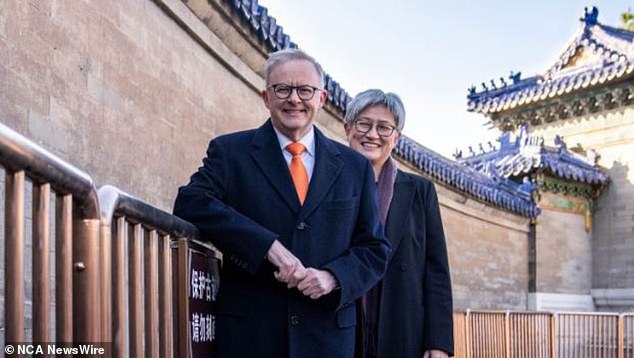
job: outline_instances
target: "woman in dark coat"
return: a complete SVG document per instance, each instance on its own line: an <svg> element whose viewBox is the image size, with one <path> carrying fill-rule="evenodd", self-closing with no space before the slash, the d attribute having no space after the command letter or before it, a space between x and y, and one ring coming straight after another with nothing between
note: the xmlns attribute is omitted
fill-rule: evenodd
<svg viewBox="0 0 634 358"><path fill-rule="evenodd" d="M349 105L345 118L345 128L349 145L370 160L377 180L380 215L393 250L384 279L364 297L363 304L365 312L364 338L365 357L370 358L428 358L445 358L453 355L452 292L445 239L436 191L432 182L420 176L398 170L391 153L399 138L405 121L405 111L400 98L395 94L373 89L359 93Z"/></svg>

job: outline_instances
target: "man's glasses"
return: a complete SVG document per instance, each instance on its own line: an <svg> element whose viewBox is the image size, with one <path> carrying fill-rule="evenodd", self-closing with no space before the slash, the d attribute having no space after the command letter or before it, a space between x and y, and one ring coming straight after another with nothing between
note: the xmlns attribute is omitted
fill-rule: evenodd
<svg viewBox="0 0 634 358"><path fill-rule="evenodd" d="M361 133L368 133L374 127L376 127L377 134L382 137L387 137L391 136L394 132L396 128L392 126L385 124L379 122L375 124L371 121L363 120L358 120L354 122L354 124L356 130Z"/></svg>
<svg viewBox="0 0 634 358"><path fill-rule="evenodd" d="M294 90L296 91L297 95L301 100L306 101L311 100L314 96L315 92L323 90L314 86L306 85L296 86L292 86L284 84L275 84L268 87L272 89L276 97L283 100L289 98Z"/></svg>

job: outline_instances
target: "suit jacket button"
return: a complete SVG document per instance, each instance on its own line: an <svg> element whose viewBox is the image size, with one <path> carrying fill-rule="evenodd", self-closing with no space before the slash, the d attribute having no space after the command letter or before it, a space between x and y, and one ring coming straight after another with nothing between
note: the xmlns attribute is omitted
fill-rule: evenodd
<svg viewBox="0 0 634 358"><path fill-rule="evenodd" d="M306 224L304 222L300 222L297 226L296 228L299 230L304 230L306 228Z"/></svg>
<svg viewBox="0 0 634 358"><path fill-rule="evenodd" d="M296 326L298 325L300 321L299 319L299 315L295 314L291 314L289 318L290 323L292 326Z"/></svg>
<svg viewBox="0 0 634 358"><path fill-rule="evenodd" d="M403 272L405 272L407 269L407 265L405 264L401 264L400 266L400 270Z"/></svg>

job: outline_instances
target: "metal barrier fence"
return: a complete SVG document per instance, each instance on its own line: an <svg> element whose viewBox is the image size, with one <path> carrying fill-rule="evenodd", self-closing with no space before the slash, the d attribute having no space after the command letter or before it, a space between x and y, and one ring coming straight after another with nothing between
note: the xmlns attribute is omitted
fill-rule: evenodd
<svg viewBox="0 0 634 358"><path fill-rule="evenodd" d="M32 280L32 321L37 323L32 326L32 340L41 342L60 341L93 342L100 341L101 334L99 326L101 315L98 302L99 297L98 246L99 211L96 192L92 181L88 175L71 166L4 125L0 123L0 164L5 172L4 242L5 248L4 263L5 283L4 287L5 305L4 314L5 342L24 342L27 330L25 317L26 281ZM55 286L54 330L50 323L52 297L50 292L54 280ZM51 274L49 252L53 248L55 252L55 272ZM31 217L32 227L28 237L25 228L26 218ZM30 262L26 261L28 238L32 249ZM25 203L26 192L32 193L32 203ZM55 208L51 213L50 200L55 194ZM25 204L32 206L32 214L25 213ZM54 249L50 233L54 224ZM32 272L32 277L27 277L26 272Z"/></svg>
<svg viewBox="0 0 634 358"><path fill-rule="evenodd" d="M98 191L102 212L101 236L102 284L104 314L104 340L114 342L114 356L153 357L189 356L192 348L189 344L191 332L190 325L190 272L192 251L206 255L217 263L213 247L191 241L197 237L197 230L193 225L110 186L104 186Z"/></svg>
<svg viewBox="0 0 634 358"><path fill-rule="evenodd" d="M478 358L513 357L521 358L528 357L586 358L593 357L634 358L634 314L574 312L559 312L555 313L499 311L468 311L454 314L454 336L456 357Z"/></svg>
<svg viewBox="0 0 634 358"><path fill-rule="evenodd" d="M191 312L192 292L201 292L202 286L192 288L192 282L206 284L214 294L200 295L204 305L211 301L216 291L218 263L215 250L210 246L196 241L197 231L193 225L109 186L103 187L97 192L89 176L0 123L0 165L6 173L4 203L4 286L0 298L4 298L4 343L33 342L81 343L86 342L112 342L110 354L115 357L190 357L201 341L211 343L213 326L212 313L200 314L205 326L200 326L197 314ZM207 272L200 268L200 278L190 281L194 258L206 265ZM32 193L32 213L25 213L25 193ZM24 309L30 297L32 302L31 325ZM32 271L32 289L27 292L26 273ZM51 212L50 203L55 194L55 209ZM32 228L25 231L25 222L32 221ZM51 243L51 231L55 234L54 248ZM54 327L49 323L54 310ZM26 252L30 244L33 253ZM53 265L55 274L50 273Z"/></svg>

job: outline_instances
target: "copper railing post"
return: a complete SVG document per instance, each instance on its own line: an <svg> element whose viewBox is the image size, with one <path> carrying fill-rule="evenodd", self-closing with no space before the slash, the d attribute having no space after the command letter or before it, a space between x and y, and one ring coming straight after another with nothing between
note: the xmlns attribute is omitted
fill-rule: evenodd
<svg viewBox="0 0 634 358"><path fill-rule="evenodd" d="M177 302L178 316L178 357L187 357L189 350L188 344L189 340L189 299L189 273L188 269L189 253L189 246L187 238L179 238L177 242L178 262L177 272L178 280Z"/></svg>
<svg viewBox="0 0 634 358"><path fill-rule="evenodd" d="M24 199L25 177L24 171L6 172L5 191L5 253L5 325L6 329L5 342L23 342L25 335L25 319L24 310L25 298L24 275Z"/></svg>
<svg viewBox="0 0 634 358"><path fill-rule="evenodd" d="M465 333L466 351L465 349L466 358L470 358L472 355L472 348L471 344L472 338L471 322L470 315L471 317L471 312L468 308L465 313Z"/></svg>
<svg viewBox="0 0 634 358"><path fill-rule="evenodd" d="M617 350L618 358L624 358L624 348L625 350L624 343L624 315L620 314L618 318L617 329Z"/></svg>
<svg viewBox="0 0 634 358"><path fill-rule="evenodd" d="M145 357L154 357L158 356L159 342L158 299L159 294L158 289L158 238L156 230L145 231L146 235L143 241L144 245L143 249L144 253L144 281L145 285L144 304L145 318L144 316L145 326Z"/></svg>
<svg viewBox="0 0 634 358"><path fill-rule="evenodd" d="M113 272L112 276L113 280L112 284L113 288L113 330L112 334L113 340L113 357L120 358L125 357L125 350L127 341L126 322L127 310L125 306L125 287L126 283L125 268L125 254L126 250L125 241L125 223L124 218L113 218L111 222L111 234L114 240L113 247Z"/></svg>
<svg viewBox="0 0 634 358"><path fill-rule="evenodd" d="M72 250L72 196L68 194L58 196L56 200L56 242L55 247L56 307L56 336L55 338L57 342L73 342L73 285L72 280L73 276L72 261L73 263Z"/></svg>
<svg viewBox="0 0 634 358"><path fill-rule="evenodd" d="M557 314L555 313L551 313L550 316L550 357L555 358L557 355Z"/></svg>
<svg viewBox="0 0 634 358"><path fill-rule="evenodd" d="M161 235L159 242L159 318L160 325L159 336L160 346L159 353L159 357L164 358L172 357L174 353L173 348L173 344L172 303L172 265L171 258L170 235Z"/></svg>
<svg viewBox="0 0 634 358"><path fill-rule="evenodd" d="M129 316L130 348L130 357L144 357L143 346L143 330L142 291L142 271L141 267L142 253L142 229L140 224L129 224L128 244L129 252L128 256L129 262Z"/></svg>
<svg viewBox="0 0 634 358"><path fill-rule="evenodd" d="M49 342L50 330L50 232L50 184L47 183L33 186L32 224L33 228L32 251L33 271L32 269L33 281L32 291L33 293L33 322L38 322L33 327L33 341L38 342Z"/></svg>
<svg viewBox="0 0 634 358"><path fill-rule="evenodd" d="M73 300L74 342L101 342L101 312L99 308L101 302L100 298L99 248L99 219L80 219L79 213L75 209L75 217L73 226Z"/></svg>
<svg viewBox="0 0 634 358"><path fill-rule="evenodd" d="M113 342L112 321L113 323L112 310L113 303L112 270L113 251L111 236L111 227L100 220L99 247L99 257L101 280L100 279L101 288L100 302L101 314L101 339L105 342Z"/></svg>
<svg viewBox="0 0 634 358"><path fill-rule="evenodd" d="M511 356L511 343L510 338L511 340L510 329L510 312L508 309L505 313L505 323L504 327L505 331L505 357L510 358Z"/></svg>

